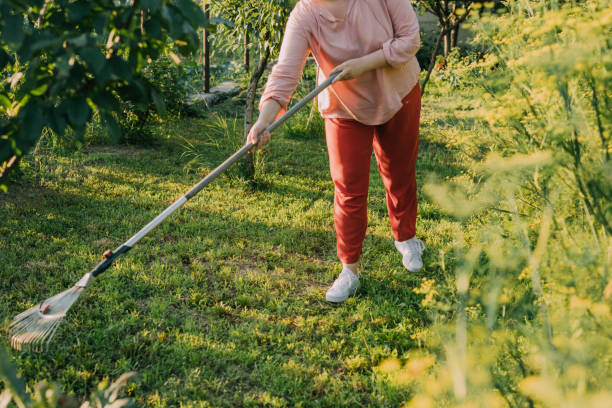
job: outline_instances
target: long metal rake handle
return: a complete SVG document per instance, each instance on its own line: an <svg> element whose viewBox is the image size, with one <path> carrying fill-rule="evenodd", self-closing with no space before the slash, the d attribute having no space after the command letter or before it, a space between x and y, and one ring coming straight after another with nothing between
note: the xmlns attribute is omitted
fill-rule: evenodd
<svg viewBox="0 0 612 408"><path fill-rule="evenodd" d="M108 251L104 254L105 259L96 266L90 273L91 277L96 277L110 267L116 258L128 251L138 242L152 230L178 209L184 205L184 203L199 193L200 191L254 147L253 143L248 143L222 163L188 191L185 195L178 199L128 240L114 251ZM283 115L279 119L274 122L261 133L258 138L265 132L272 132L322 91L331 85L340 72L333 74L326 80L293 106ZM82 280L83 287L88 285L88 277Z"/></svg>

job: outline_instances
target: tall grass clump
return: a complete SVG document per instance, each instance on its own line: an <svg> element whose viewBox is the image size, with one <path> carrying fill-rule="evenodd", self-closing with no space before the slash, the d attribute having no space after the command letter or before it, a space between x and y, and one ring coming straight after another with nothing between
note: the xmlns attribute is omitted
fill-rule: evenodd
<svg viewBox="0 0 612 408"><path fill-rule="evenodd" d="M441 98L460 95L470 101L455 115L472 131L449 141L472 163L467 172L451 180L431 181L424 190L446 212L461 221L462 228L456 228L453 254L439 254L439 264L443 271L454 271L448 289L424 281L419 290L433 322L431 329L417 336L426 351L401 361L384 361L378 368L393 383L414 389L414 395L407 407L607 407L612 406L612 268L612 173L610 140L612 117L610 84L612 63L612 2L605 0L593 1L508 0L506 13L500 16L484 16L472 19L471 26L480 57L456 58L446 69L455 70L456 82L439 81L436 90Z"/></svg>
<svg viewBox="0 0 612 408"><path fill-rule="evenodd" d="M216 167L225 159L238 150L244 145L243 133L243 118L238 115L231 116L213 112L208 116L201 129L201 135L205 141L199 145L184 139L182 144L184 151L182 155L187 161L183 168L187 173L196 172L207 173ZM240 162L229 169L225 173L232 181L248 185L253 188L261 187L266 181L266 175L265 168L266 164L264 155L255 153L254 160L255 169L258 176L256 182L249 179L248 170L244 166L244 162ZM211 155L211 150L216 153ZM207 150L202 149L202 145Z"/></svg>

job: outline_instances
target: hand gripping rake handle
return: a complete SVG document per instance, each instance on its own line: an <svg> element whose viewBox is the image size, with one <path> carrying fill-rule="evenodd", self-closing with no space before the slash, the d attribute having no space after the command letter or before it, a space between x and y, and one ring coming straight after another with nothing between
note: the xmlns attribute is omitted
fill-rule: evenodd
<svg viewBox="0 0 612 408"><path fill-rule="evenodd" d="M255 145L251 143L248 143L236 152L194 186L183 196L177 200L134 235L130 239L113 251L108 250L104 254L105 259L96 266L90 273L91 277L96 277L110 267L116 258L128 251L139 241L164 220L182 206L187 201L196 195L205 187L239 159L251 150ZM340 73L338 72L333 74L326 80L318 86L305 97L297 103L282 116L268 127L265 131L272 132L317 95L331 84ZM87 285L88 278L83 278L83 286Z"/></svg>

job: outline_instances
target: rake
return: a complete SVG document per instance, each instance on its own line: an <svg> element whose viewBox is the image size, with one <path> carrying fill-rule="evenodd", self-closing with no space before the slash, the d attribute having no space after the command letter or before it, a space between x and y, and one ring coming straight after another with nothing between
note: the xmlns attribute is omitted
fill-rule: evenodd
<svg viewBox="0 0 612 408"><path fill-rule="evenodd" d="M47 349L60 324L69 310L92 280L110 267L117 258L127 252L146 235L169 216L182 206L239 159L247 153L255 146L251 143L247 143L194 186L184 195L168 207L127 241L113 251L109 250L103 253L104 258L94 269L87 273L71 288L48 299L16 316L9 327L11 338L11 345L18 350L25 350L40 351ZM340 73L333 74L296 104L282 116L268 127L265 131L271 132L277 128L296 112L332 83Z"/></svg>

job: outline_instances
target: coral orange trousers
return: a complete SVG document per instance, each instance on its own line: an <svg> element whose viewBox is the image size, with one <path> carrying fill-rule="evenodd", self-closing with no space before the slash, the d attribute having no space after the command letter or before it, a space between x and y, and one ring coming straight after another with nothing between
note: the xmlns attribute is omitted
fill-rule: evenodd
<svg viewBox="0 0 612 408"><path fill-rule="evenodd" d="M334 202L334 221L337 238L337 253L341 262L348 264L357 262L360 256L367 226L367 200L371 157L373 149L377 160L379 172L385 186L389 218L393 234L397 241L405 241L415 236L417 209L416 163L418 150L421 97L420 88L418 83L403 100L403 107L392 119L381 125L369 126L350 119L329 118L325 120L325 127L331 175L335 187Z"/></svg>

